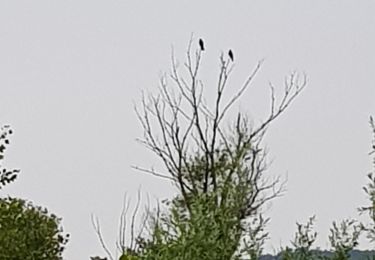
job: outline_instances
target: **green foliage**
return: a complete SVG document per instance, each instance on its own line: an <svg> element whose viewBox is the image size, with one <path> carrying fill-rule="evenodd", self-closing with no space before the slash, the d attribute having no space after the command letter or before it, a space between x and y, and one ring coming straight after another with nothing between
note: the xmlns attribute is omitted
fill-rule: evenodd
<svg viewBox="0 0 375 260"><path fill-rule="evenodd" d="M192 215L188 218L180 214L178 206L172 206L170 216L161 216L155 224L153 230L152 239L143 251L144 259L230 259L237 247L238 240L240 236L239 226L239 222L228 209L216 208L212 198L202 196L200 197L195 197L191 205L191 209Z"/></svg>
<svg viewBox="0 0 375 260"><path fill-rule="evenodd" d="M0 128L0 189L7 184L13 182L17 177L18 172L19 174L19 170L15 170L15 169L11 170L5 169L7 168L2 167L2 163L1 163L4 158L4 154L6 149L10 142L9 139L9 135L11 135L12 131L8 125L6 125Z"/></svg>
<svg viewBox="0 0 375 260"><path fill-rule="evenodd" d="M288 247L283 251L281 255L281 259L286 260L305 260L316 259L316 255L312 248L313 243L316 241L317 233L313 231L313 227L315 219L315 216L309 218L308 222L304 225L297 222L297 231L295 235L294 241L292 243L294 249L288 248Z"/></svg>
<svg viewBox="0 0 375 260"><path fill-rule="evenodd" d="M48 213L47 209L33 206L32 203L19 199L9 197L0 199L0 259L7 260L17 260L21 259L26 260L55 260L62 259L62 253L68 240L68 235L63 234L63 231L59 224L60 220L54 215Z"/></svg>
<svg viewBox="0 0 375 260"><path fill-rule="evenodd" d="M370 200L371 205L359 208L360 213L368 213L371 222L366 226L364 226L364 228L367 233L367 237L371 242L375 242L375 190L375 177L373 173L369 173L368 176L369 182L363 189L368 196L369 202Z"/></svg>
<svg viewBox="0 0 375 260"><path fill-rule="evenodd" d="M334 251L331 259L336 260L345 260L350 258L350 253L358 244L358 240L360 235L362 231L362 226L354 220L343 220L339 225L335 222L333 222L333 226L330 230L329 240Z"/></svg>
<svg viewBox="0 0 375 260"><path fill-rule="evenodd" d="M335 221L330 231L329 240L333 249L332 253L328 255L323 255L320 251L311 248L317 238L317 233L313 231L313 226L315 217L311 217L308 222L304 225L297 223L297 230L294 241L292 243L294 249L286 248L281 254L281 260L306 260L321 259L344 260L350 259L350 254L358 244L358 240L362 230L362 225L353 220L345 220L338 224Z"/></svg>
<svg viewBox="0 0 375 260"><path fill-rule="evenodd" d="M368 213L368 214L370 218L370 223L366 226L364 226L364 230L365 230L367 234L367 238L373 243L375 242L375 179L374 172L367 174L367 176L369 181L368 183L363 189L368 197L368 199L370 203L370 205L363 207L359 208L359 212L362 213ZM375 125L374 121L372 117L370 117L370 126L373 133L373 138L370 155L373 155L373 166L375 170L375 155L374 157L375 151Z"/></svg>
<svg viewBox="0 0 375 260"><path fill-rule="evenodd" d="M171 86L166 77L161 78L160 92L156 95L143 96L141 109L136 108L137 115L144 131L144 137L139 141L160 158L165 168L164 172L135 167L144 172L168 179L177 187L178 193L169 203L164 212L158 211L153 217L149 234L138 239L138 255L143 259L200 259L204 260L223 259L258 259L262 252L263 243L269 237L264 228L268 221L261 214L264 205L281 194L283 187L279 178L272 179L265 175L268 165L267 154L262 144L263 138L270 124L279 117L304 88L306 84L306 77L300 78L295 72L285 79L285 87L281 100L277 99L272 85L270 96L270 111L266 118L258 124L253 124L240 112L232 124L224 123L229 110L251 84L255 76L261 68L262 62L258 63L255 68L246 78L244 84L237 89L232 96L224 97L233 67L233 58L221 55L219 59L219 69L217 82L208 86L215 85L212 103L207 102L203 94L207 89L200 75L200 67L204 55L203 48L194 51L190 40L182 72L172 54Z"/></svg>
<svg viewBox="0 0 375 260"><path fill-rule="evenodd" d="M135 256L123 254L119 259L120 260L137 260L140 258L137 256Z"/></svg>
<svg viewBox="0 0 375 260"><path fill-rule="evenodd" d="M268 235L264 230L268 219L264 219L260 214L251 213L251 218L245 219L248 201L252 196L254 188L245 181L249 173L244 160L253 151L253 147L247 144L238 145L235 151L222 150L216 149L215 154L215 164L214 168L216 179L216 188L205 192L192 192L187 194L188 204L181 195L175 197L172 201L168 202L169 207L166 213L159 213L154 219L151 237L141 248L143 259L216 259L239 259L245 256L251 259L258 259L261 254L263 244ZM191 161L191 169L194 174L191 178L198 180L204 171L204 160L197 157ZM230 155L237 159L229 160ZM233 175L233 180L227 177ZM246 140L245 135L240 136Z"/></svg>
<svg viewBox="0 0 375 260"><path fill-rule="evenodd" d="M62 253L68 240L68 235L63 234L63 231L60 225L60 219L53 214L49 214L45 208L35 206L30 202L16 198L6 197L8 198L0 198L0 259L9 260L17 260L21 259L26 260L55 260L62 259ZM9 126L3 126L0 130L0 163L4 158L4 153L9 142L9 135L13 134ZM16 178L19 170L7 170L0 165L0 189L7 184L13 182Z"/></svg>
<svg viewBox="0 0 375 260"><path fill-rule="evenodd" d="M281 257L283 259L322 259L345 260L357 257L358 254L354 255L353 254L355 248L358 244L359 237L363 231L367 231L367 237L372 243L375 242L375 177L373 173L368 174L369 183L363 188L368 197L371 205L359 208L359 213L368 213L371 221L370 225L365 225L355 220L344 220L340 223L334 222L330 231L329 240L333 251L323 255L319 250L311 250L311 246L314 242L316 238L317 233L311 233L311 227L313 223L313 219L312 217L305 227L297 223L298 229L295 240L293 243L294 250L287 248L282 252ZM372 143L370 155L375 153L375 124L373 118L370 116L370 126L374 136L373 142ZM374 252L364 252L364 256L358 256L362 259L375 259ZM375 168L375 156L373 159L374 170Z"/></svg>

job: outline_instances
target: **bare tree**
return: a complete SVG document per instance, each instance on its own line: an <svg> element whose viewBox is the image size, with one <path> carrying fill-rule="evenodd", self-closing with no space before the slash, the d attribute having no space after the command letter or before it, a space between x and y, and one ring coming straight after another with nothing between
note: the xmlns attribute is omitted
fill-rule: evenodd
<svg viewBox="0 0 375 260"><path fill-rule="evenodd" d="M245 115L238 113L236 120L230 126L225 120L229 111L251 85L255 77L262 67L263 61L258 62L234 95L225 99L225 92L229 86L228 81L233 70L233 60L221 55L219 61L219 71L214 101L212 105L208 104L204 97L206 87L199 74L202 63L203 53L202 48L195 49L191 38L186 53L186 61L181 69L172 51L172 66L170 74L161 78L158 94L143 95L141 107L136 108L136 112L144 131L144 137L138 140L160 158L165 166L165 171L157 171L153 169L134 167L139 170L169 180L178 188L179 194L175 200L183 210L182 214L191 220L196 212L195 206L197 198L204 199L206 204L212 203L211 209L226 209L231 208L232 216L238 223L237 228L242 232L237 232L234 239L237 245L245 229L245 220L259 214L262 206L270 200L280 195L283 190L283 184L279 178L271 179L264 174L267 168L266 151L262 146L262 140L270 124L281 115L306 86L306 76L293 73L285 78L283 95L277 100L273 85L270 83L270 110L267 117L258 125L251 125Z"/></svg>
<svg viewBox="0 0 375 260"><path fill-rule="evenodd" d="M297 75L293 73L285 81L285 91L280 103L277 105L273 87L271 85L271 109L267 118L257 127L251 128L246 117L239 113L233 128L227 133L222 126L222 122L228 111L248 87L263 64L260 61L238 91L226 104L222 104L224 91L227 86L227 82L233 67L231 63L222 56L220 58L220 70L214 107L210 109L203 99L203 83L198 76L202 55L201 49L195 52L195 59L193 59L192 46L192 41L190 41L187 52L187 61L184 65L188 72L188 79L181 77L174 56L172 56L172 72L170 76L174 83L173 89L169 86L165 77L161 79L160 94L143 97L142 111L136 109L139 120L142 124L144 131L144 139L138 140L163 160L168 173L162 173L137 167L136 168L154 175L172 180L180 190L188 208L189 204L188 193L198 194L196 193L218 192L221 186L230 181L234 181L237 177L244 181L243 174L236 171L242 164L246 164L246 183L252 187L248 208L248 213L253 212L268 200L279 194L279 190L274 190L270 196L265 197L259 196L265 191L275 188L275 182L264 184L263 175L265 168L265 152L260 148L260 143L270 123L283 112L306 85L306 77L301 83ZM225 174L219 174L217 164L224 160L227 165ZM198 158L202 163L204 169L196 170ZM152 121L156 120L156 130ZM220 186L219 182L223 182Z"/></svg>

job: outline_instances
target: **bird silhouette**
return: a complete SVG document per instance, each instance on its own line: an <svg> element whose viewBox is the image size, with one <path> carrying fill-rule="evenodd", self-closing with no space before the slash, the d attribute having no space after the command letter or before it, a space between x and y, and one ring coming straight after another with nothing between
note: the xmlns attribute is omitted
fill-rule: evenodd
<svg viewBox="0 0 375 260"><path fill-rule="evenodd" d="M233 62L234 60L234 56L232 50L230 49L228 53L229 57Z"/></svg>
<svg viewBox="0 0 375 260"><path fill-rule="evenodd" d="M199 44L201 51L204 51L205 50L204 45L204 43L202 39L199 39Z"/></svg>

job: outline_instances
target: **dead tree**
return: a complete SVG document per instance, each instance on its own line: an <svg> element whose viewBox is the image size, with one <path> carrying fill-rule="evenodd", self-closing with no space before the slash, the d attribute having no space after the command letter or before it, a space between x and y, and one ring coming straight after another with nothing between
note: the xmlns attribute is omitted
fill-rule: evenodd
<svg viewBox="0 0 375 260"><path fill-rule="evenodd" d="M170 74L161 78L158 94L143 95L141 107L136 109L137 116L143 127L144 135L139 141L160 158L165 166L165 171L136 167L134 168L171 181L178 188L181 205L185 208L188 215L194 214L191 207L195 198L205 196L214 198L215 208L222 208L231 204L235 205L235 216L240 221L259 213L260 208L268 201L280 195L282 191L283 186L279 178L271 179L264 175L267 168L266 152L261 143L269 125L284 112L291 103L300 93L306 85L306 77L293 73L285 79L283 94L280 99L276 98L274 88L270 83L270 110L268 116L258 125L251 125L244 114L238 113L236 120L229 126L225 120L229 111L250 86L262 65L262 60L257 64L234 95L230 97L225 97L225 91L229 86L228 81L233 69L233 62L221 54L215 99L211 106L204 98L204 92L207 87L202 81L199 74L202 62L202 49L193 50L191 39L186 52L186 61L181 69L172 51L172 66Z"/></svg>

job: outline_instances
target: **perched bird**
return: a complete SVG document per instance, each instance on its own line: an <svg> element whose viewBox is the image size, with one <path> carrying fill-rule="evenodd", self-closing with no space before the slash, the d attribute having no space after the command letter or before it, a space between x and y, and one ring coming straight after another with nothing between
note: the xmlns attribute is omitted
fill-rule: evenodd
<svg viewBox="0 0 375 260"><path fill-rule="evenodd" d="M234 56L232 50L230 49L228 53L229 57L233 62L234 60Z"/></svg>
<svg viewBox="0 0 375 260"><path fill-rule="evenodd" d="M201 51L204 51L205 50L204 45L204 43L202 39L199 39L199 44Z"/></svg>

